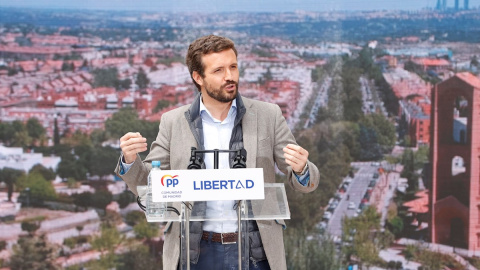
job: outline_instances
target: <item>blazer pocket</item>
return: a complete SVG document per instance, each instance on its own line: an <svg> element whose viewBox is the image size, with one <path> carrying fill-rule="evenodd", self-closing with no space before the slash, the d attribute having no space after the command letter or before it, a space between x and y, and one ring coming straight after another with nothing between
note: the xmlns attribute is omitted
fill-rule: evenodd
<svg viewBox="0 0 480 270"><path fill-rule="evenodd" d="M269 135L268 137L261 139L258 141L258 147L256 148L260 149L262 148L271 146L271 139Z"/></svg>

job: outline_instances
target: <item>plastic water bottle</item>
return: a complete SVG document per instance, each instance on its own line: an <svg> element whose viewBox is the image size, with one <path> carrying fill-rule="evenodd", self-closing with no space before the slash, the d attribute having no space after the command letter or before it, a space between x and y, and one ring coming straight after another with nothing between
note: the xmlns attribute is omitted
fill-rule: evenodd
<svg viewBox="0 0 480 270"><path fill-rule="evenodd" d="M152 164L152 168L148 176L148 185L147 206L146 204L147 211L147 215L150 217L157 218L161 218L165 217L166 211L166 202L153 202L152 193L152 172L161 170L160 168L161 162L159 161L152 161L151 166Z"/></svg>

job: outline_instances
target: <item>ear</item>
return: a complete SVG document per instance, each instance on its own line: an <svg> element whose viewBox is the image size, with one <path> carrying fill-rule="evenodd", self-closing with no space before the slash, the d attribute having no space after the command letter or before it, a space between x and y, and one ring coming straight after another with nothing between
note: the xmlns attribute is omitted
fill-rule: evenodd
<svg viewBox="0 0 480 270"><path fill-rule="evenodd" d="M203 86L203 79L197 71L195 71L192 73L192 77L198 85Z"/></svg>

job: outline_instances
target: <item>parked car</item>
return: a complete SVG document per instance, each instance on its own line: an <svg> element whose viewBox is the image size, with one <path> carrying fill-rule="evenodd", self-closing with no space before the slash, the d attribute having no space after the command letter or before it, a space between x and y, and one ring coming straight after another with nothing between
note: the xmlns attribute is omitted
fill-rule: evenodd
<svg viewBox="0 0 480 270"><path fill-rule="evenodd" d="M355 209L356 207L356 206L355 202L349 202L348 207L348 209Z"/></svg>

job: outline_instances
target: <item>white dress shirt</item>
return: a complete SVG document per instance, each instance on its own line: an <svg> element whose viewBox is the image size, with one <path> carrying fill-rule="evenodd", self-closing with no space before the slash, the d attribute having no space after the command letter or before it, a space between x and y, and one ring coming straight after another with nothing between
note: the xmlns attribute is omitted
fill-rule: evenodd
<svg viewBox="0 0 480 270"><path fill-rule="evenodd" d="M202 119L204 143L204 150L211 150L215 149L224 150L228 150L235 119L237 114L236 105L236 100L233 101L227 116L223 121L214 118L205 106L201 99L200 104L200 115ZM206 218L218 219L214 221L205 221L203 225L203 230L220 233L229 232L236 232L237 230L236 212L234 208L235 201L207 201ZM219 169L226 169L230 168L229 161L229 153L219 153ZM206 169L214 169L214 163L213 165L214 158L213 153L206 153L204 159ZM232 219L225 221L220 221L226 218Z"/></svg>

